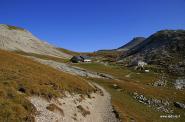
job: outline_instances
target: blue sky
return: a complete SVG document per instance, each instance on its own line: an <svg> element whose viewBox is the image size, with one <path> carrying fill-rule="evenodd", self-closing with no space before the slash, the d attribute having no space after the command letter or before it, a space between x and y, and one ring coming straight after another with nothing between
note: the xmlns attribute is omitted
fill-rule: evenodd
<svg viewBox="0 0 185 122"><path fill-rule="evenodd" d="M140 36L144 36L146 37L153 33L162 29L185 29L185 0L0 0L0 23L13 25L22 27L27 29L35 35L41 39L59 47L63 47L71 50L83 52L91 51L95 51L101 49L110 49L119 47L131 40L133 37Z"/></svg>

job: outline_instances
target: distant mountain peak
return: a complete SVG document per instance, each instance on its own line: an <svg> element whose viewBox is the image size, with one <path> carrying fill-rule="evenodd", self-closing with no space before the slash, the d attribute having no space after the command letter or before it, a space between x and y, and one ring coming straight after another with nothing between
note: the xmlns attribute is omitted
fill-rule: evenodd
<svg viewBox="0 0 185 122"><path fill-rule="evenodd" d="M127 51L134 47L142 42L147 38L143 37L134 37L131 41L124 45L118 48L117 51Z"/></svg>

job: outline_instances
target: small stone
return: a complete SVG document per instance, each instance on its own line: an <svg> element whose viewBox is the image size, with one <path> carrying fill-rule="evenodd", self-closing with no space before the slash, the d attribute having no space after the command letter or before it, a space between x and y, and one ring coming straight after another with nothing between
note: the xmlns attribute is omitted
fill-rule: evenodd
<svg viewBox="0 0 185 122"><path fill-rule="evenodd" d="M151 72L149 70L145 70L146 74L147 73Z"/></svg>
<svg viewBox="0 0 185 122"><path fill-rule="evenodd" d="M174 106L178 108L185 109L185 104L178 102L174 102Z"/></svg>

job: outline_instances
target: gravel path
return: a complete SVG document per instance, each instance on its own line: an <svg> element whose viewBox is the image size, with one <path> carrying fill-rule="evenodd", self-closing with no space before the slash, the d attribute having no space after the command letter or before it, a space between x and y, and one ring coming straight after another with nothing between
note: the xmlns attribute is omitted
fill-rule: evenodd
<svg viewBox="0 0 185 122"><path fill-rule="evenodd" d="M57 100L51 100L50 102L40 97L38 97L34 96L29 98L31 102L36 108L39 114L37 114L35 118L37 122L119 122L114 113L113 114L113 109L111 103L111 99L110 95L106 90L99 86L100 85L95 84L96 86L101 92L92 93L90 98L86 96L87 97L81 97L81 95L72 95L68 93L66 93L66 97L62 98L58 98ZM56 110L51 111L45 108L51 104L51 103L56 105L57 107L63 111L63 114ZM79 106L84 109L82 112ZM84 111L85 111L86 115L82 115Z"/></svg>
<svg viewBox="0 0 185 122"><path fill-rule="evenodd" d="M88 82L89 83L97 89L98 89L96 93L93 93L88 96L87 95L82 97L82 95L76 94L77 95L72 95L66 92L66 97L60 98L56 100L54 100L48 101L40 97L34 96L30 97L29 99L31 102L36 108L39 114L37 114L35 118L37 122L118 122L118 120L113 112L113 110L111 102L111 97L109 93L103 88L97 84L92 84ZM33 57L29 57L36 61L41 62L40 63L48 65L54 68L71 74L76 75L87 77L100 78L105 78L112 79L113 77L109 75L101 73L93 72L77 67L71 66L67 64L54 61L50 60L45 60ZM50 104L54 104L56 108L52 111L47 109L47 108ZM61 114L61 109L63 112L63 114Z"/></svg>

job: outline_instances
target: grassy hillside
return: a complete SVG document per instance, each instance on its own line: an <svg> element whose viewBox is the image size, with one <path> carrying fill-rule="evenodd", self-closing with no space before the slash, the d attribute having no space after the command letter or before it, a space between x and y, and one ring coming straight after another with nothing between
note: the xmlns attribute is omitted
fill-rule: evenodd
<svg viewBox="0 0 185 122"><path fill-rule="evenodd" d="M57 48L58 50L70 55L74 56L77 55L81 55L79 54L81 53L72 51L62 48Z"/></svg>
<svg viewBox="0 0 185 122"><path fill-rule="evenodd" d="M5 51L0 50L0 121L12 121L16 122L25 121L33 121L33 119L32 115L34 114L35 110L34 108L26 98L27 97L33 95L37 95L42 96L49 100L49 99L57 97L62 96L64 91L66 90L72 92L76 92L85 94L93 90L86 82L86 81L79 77L71 75L61 72L42 64L33 61L29 59L13 53Z"/></svg>

